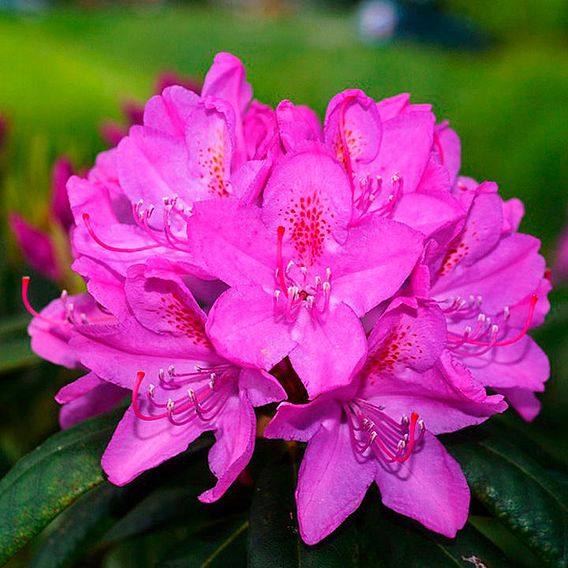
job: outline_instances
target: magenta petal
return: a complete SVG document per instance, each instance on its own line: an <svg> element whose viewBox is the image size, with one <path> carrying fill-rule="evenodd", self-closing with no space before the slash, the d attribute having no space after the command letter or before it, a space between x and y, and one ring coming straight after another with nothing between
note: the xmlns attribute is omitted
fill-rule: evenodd
<svg viewBox="0 0 568 568"><path fill-rule="evenodd" d="M274 286L274 272L276 265L276 231L273 236L268 234L261 220L261 210L255 206L246 207L236 199L206 201L195 204L188 234L193 261L210 273L232 286L259 284L263 286Z"/></svg>
<svg viewBox="0 0 568 568"><path fill-rule="evenodd" d="M93 373L89 373L72 382L61 388L55 396L55 400L60 404L66 404L75 400L87 394L94 389L104 383L102 380Z"/></svg>
<svg viewBox="0 0 568 568"><path fill-rule="evenodd" d="M401 223L377 217L373 217L368 221L351 229L345 245L332 260L332 295L352 307L358 316L362 316L376 305L394 294L410 274L422 251L423 236Z"/></svg>
<svg viewBox="0 0 568 568"><path fill-rule="evenodd" d="M265 189L262 213L263 219L276 242L278 226L285 228L284 243L292 246L295 252L293 259L298 263L311 267L329 250L339 242L345 242L347 226L351 218L352 194L348 179L340 165L321 146L308 146L301 151L285 156L275 167Z"/></svg>
<svg viewBox="0 0 568 568"><path fill-rule="evenodd" d="M12 231L25 258L27 263L35 270L52 280L58 280L61 276L61 269L58 264L54 243L49 235L39 230L27 222L21 216L12 213L9 220Z"/></svg>
<svg viewBox="0 0 568 568"><path fill-rule="evenodd" d="M459 465L447 452L439 441L431 434L427 432L424 437L422 445L415 450L408 461L393 468L377 462L376 473L376 481L379 487L384 505L402 514L415 519L429 529L451 538L455 537L457 531L463 527L467 519L470 499L469 488Z"/></svg>
<svg viewBox="0 0 568 568"><path fill-rule="evenodd" d="M359 457L353 450L351 437L347 424L341 424L338 420L321 427L308 444L299 472L296 493L299 526L302 538L308 545L316 544L332 532L351 514L358 508L373 480L375 467L374 462Z"/></svg>
<svg viewBox="0 0 568 568"><path fill-rule="evenodd" d="M66 303L61 299L52 300L41 312L41 318L34 317L28 328L28 332L31 337L31 347L36 354L50 362L70 368L80 368L80 355L70 344L73 333L73 325L67 321L68 312L66 306L73 303L75 310L75 314L84 314L88 318L92 315L96 318L100 313L92 297L87 294L68 296Z"/></svg>
<svg viewBox="0 0 568 568"><path fill-rule="evenodd" d="M250 461L254 449L256 429L256 417L252 406L245 395L241 393L240 397L234 396L229 399L223 408L223 414L217 422L217 428L215 432L216 442L209 452L209 465L211 470L218 479L216 485L199 496L199 500L206 503L211 503L219 499L227 490Z"/></svg>
<svg viewBox="0 0 568 568"><path fill-rule="evenodd" d="M333 425L341 420L341 408L339 404L324 400L321 397L306 404L298 405L286 402L279 405L277 412L266 428L264 434L265 438L274 439L295 440L303 442L307 442L315 435L322 426L328 431L334 429Z"/></svg>
<svg viewBox="0 0 568 568"><path fill-rule="evenodd" d="M250 368L243 368L240 373L239 378L239 385L242 390L246 392L246 397L254 407L263 406L271 403L283 401L287 396L285 391L275 377L264 371Z"/></svg>
<svg viewBox="0 0 568 568"><path fill-rule="evenodd" d="M200 98L195 93L180 86L172 86L167 88L159 95L152 97L147 103L144 110L144 125L169 135L183 139L190 114L191 114Z"/></svg>
<svg viewBox="0 0 568 568"><path fill-rule="evenodd" d="M506 397L506 398L511 405L525 421L530 422L534 420L539 413L541 408L541 403L532 391L519 388L498 388L497 391Z"/></svg>
<svg viewBox="0 0 568 568"><path fill-rule="evenodd" d="M190 443L194 441L198 436L209 428L203 426L200 421L195 420L181 427L173 425L166 420L146 421L137 419L131 406L119 423L109 444L102 458L102 465L111 483L120 486L127 484L143 472L154 467L186 450Z"/></svg>
<svg viewBox="0 0 568 568"><path fill-rule="evenodd" d="M432 295L439 299L454 297L468 298L470 295L482 297L482 310L488 314L500 313L505 306L512 306L538 290L545 268L545 261L538 253L541 241L529 235L515 233L501 240L498 246L489 254L470 266L458 266L446 276L440 278L432 288Z"/></svg>
<svg viewBox="0 0 568 568"><path fill-rule="evenodd" d="M72 400L70 400L63 405L60 411L59 420L62 429L66 429L71 427L77 423L86 419L100 415L113 409L124 399L128 391L99 379L98 384L88 391Z"/></svg>
<svg viewBox="0 0 568 568"><path fill-rule="evenodd" d="M461 358L464 364L470 369L473 374L482 384L499 389L504 388L520 388L535 391L544 391L544 384L550 376L550 364L547 356L531 337L525 336L514 344L503 347L495 347L485 354L477 357Z"/></svg>
<svg viewBox="0 0 568 568"><path fill-rule="evenodd" d="M362 362L366 354L366 342L363 327L359 319L351 309L346 304L340 304L334 308L331 308L322 322L316 323L310 319L307 311L303 310L296 325L298 332L297 346L291 351L289 356L292 364L307 390L311 399L322 393L348 384L354 372Z"/></svg>
<svg viewBox="0 0 568 568"><path fill-rule="evenodd" d="M209 315L207 330L218 352L231 361L268 370L285 357L298 344L292 339L288 323L275 321L273 297L257 286L230 288L218 298Z"/></svg>
<svg viewBox="0 0 568 568"><path fill-rule="evenodd" d="M456 132L447 125L447 122L436 127L434 137L435 147L438 153L441 162L448 170L450 177L451 185L454 186L461 166L461 142Z"/></svg>
<svg viewBox="0 0 568 568"><path fill-rule="evenodd" d="M325 142L349 173L360 171L358 167L370 163L377 155L381 145L382 129L380 117L374 100L358 89L350 89L335 95L329 103L324 124L324 132Z"/></svg>
<svg viewBox="0 0 568 568"><path fill-rule="evenodd" d="M383 123L382 142L378 157L374 162L371 171L382 176L384 182L388 182L395 173L402 179L404 192L411 192L415 190L429 161L433 140L434 115L429 112L412 112L402 114Z"/></svg>
<svg viewBox="0 0 568 568"><path fill-rule="evenodd" d="M289 153L303 143L309 141L320 141L322 137L321 130L321 126L317 117L308 107L296 106L291 101L285 100L279 103L276 109L276 113L281 140L285 150Z"/></svg>

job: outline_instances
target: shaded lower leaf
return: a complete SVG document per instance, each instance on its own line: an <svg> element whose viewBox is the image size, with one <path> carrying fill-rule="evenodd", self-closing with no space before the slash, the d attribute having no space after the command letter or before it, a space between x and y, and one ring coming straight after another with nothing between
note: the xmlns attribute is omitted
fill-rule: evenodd
<svg viewBox="0 0 568 568"><path fill-rule="evenodd" d="M106 483L79 498L65 513L64 517L49 535L37 552L30 564L30 568L57 568L70 565L81 557L104 533L115 521L114 511L116 508L117 502L126 490Z"/></svg>
<svg viewBox="0 0 568 568"><path fill-rule="evenodd" d="M270 462L261 473L254 491L250 514L250 523L248 545L248 559L250 568L273 566L284 568L301 566L306 568L313 567L346 567L360 565L359 546L355 527L349 522L317 546L309 547L303 543L299 534L295 517L294 489L296 484L296 476L295 465L288 454Z"/></svg>
<svg viewBox="0 0 568 568"><path fill-rule="evenodd" d="M455 539L448 539L422 528L414 522L388 510L381 505L378 491L372 489L361 507L360 520L360 531L367 559L369 565L391 568L402 566L417 568L451 568L457 566L475 568L506 568L511 565L503 553L475 528L469 523L460 531Z"/></svg>
<svg viewBox="0 0 568 568"><path fill-rule="evenodd" d="M220 526L212 526L198 534L192 535L190 539L180 547L171 551L164 560L159 564L160 568L207 568L211 567L234 568L239 568L247 566L246 551L246 534L249 524L247 520L240 516L227 523L223 522Z"/></svg>
<svg viewBox="0 0 568 568"><path fill-rule="evenodd" d="M474 432L448 438L446 444L449 450L460 463L468 480L473 495L514 534L529 546L539 557L555 566L568 567L568 486L561 479L567 477L565 472L555 470L554 475L523 449L527 444L518 440L522 433L514 431L514 437L506 425L498 422L477 428Z"/></svg>
<svg viewBox="0 0 568 568"><path fill-rule="evenodd" d="M3 545L0 549L0 563L4 562L28 541L45 527L62 511L68 507L79 497L103 481L103 473L100 464L100 459L123 409L108 415L86 421L68 430L55 434L34 451L20 459L0 482L0 541Z"/></svg>
<svg viewBox="0 0 568 568"><path fill-rule="evenodd" d="M2 338L0 345L0 373L3 373L38 364L40 360L31 350L29 336L6 339Z"/></svg>

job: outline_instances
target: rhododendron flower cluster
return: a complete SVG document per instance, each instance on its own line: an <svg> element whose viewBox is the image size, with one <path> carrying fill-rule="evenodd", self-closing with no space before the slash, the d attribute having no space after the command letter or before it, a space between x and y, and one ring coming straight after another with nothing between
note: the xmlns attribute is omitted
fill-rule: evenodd
<svg viewBox="0 0 568 568"><path fill-rule="evenodd" d="M460 177L460 141L447 123L437 124L430 105L412 104L405 94L377 102L358 89L343 91L330 101L323 125L311 109L284 100L274 109L254 100L241 61L228 54L218 54L199 94L175 85L148 100L142 118L114 148L102 154L86 177L72 177L66 186L73 214L73 269L84 277L88 292L74 297L65 293L37 314L27 300L28 279L24 280L24 301L35 316L30 328L34 350L53 362L86 370L86 374L57 393L63 428L114 407L126 396L130 403L101 461L110 481L120 486L179 453L206 430L217 439L209 454L209 465L218 482L199 497L207 503L219 499L247 465L254 450L258 411L271 418L263 436L306 443L296 494L300 532L305 542L313 545L336 529L359 505L372 482L378 484L383 504L448 537L455 536L468 515L469 491L463 473L435 436L481 423L511 405L528 421L539 412L538 393L549 376L548 359L527 333L544 320L550 287L537 239L517 231L524 212L520 201L501 199L496 184Z"/></svg>

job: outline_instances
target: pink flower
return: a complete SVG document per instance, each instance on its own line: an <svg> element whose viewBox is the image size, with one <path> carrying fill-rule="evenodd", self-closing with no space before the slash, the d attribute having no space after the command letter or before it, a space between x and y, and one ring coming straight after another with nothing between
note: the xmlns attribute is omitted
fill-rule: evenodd
<svg viewBox="0 0 568 568"><path fill-rule="evenodd" d="M57 250L55 235L59 234L65 248L73 220L67 196L66 185L67 181L73 174L73 168L68 158L62 157L54 164L52 172L52 189L48 220L49 224L49 230L45 231L34 226L18 214L12 213L10 217L10 224L12 231L27 262L31 267L49 279L57 281L62 280L67 270L64 260L68 250Z"/></svg>
<svg viewBox="0 0 568 568"><path fill-rule="evenodd" d="M84 411L90 414L117 402L126 390L132 391L132 403L118 426L101 462L111 482L124 485L143 472L182 452L203 432L214 431L217 440L209 456L211 469L219 480L215 487L200 496L203 501L214 501L222 495L250 460L253 451L256 432L256 420L253 407L285 399L285 393L273 377L252 367L245 367L219 355L212 345L205 329L207 317L169 263L155 259L152 263L130 267L121 298L125 305L118 318L111 315L90 319L74 327L70 345L82 364L92 373L62 390L56 398L65 405L61 420L64 425L79 419Z"/></svg>
<svg viewBox="0 0 568 568"><path fill-rule="evenodd" d="M438 246L433 246L426 257L427 275L415 278L419 292L435 299L443 309L448 323L448 349L466 365L480 382L504 394L525 420L532 420L539 412L540 404L533 392L542 392L550 370L547 356L527 333L532 327L541 324L549 308L547 297L551 285L545 277L545 261L538 253L541 242L531 236L516 232L523 212L519 201L503 202L497 193L497 185L490 183L478 185L470 180L463 180L458 182L455 190L467 213L465 220L452 231L438 235Z"/></svg>
<svg viewBox="0 0 568 568"><path fill-rule="evenodd" d="M368 356L362 369L349 387L327 393L305 405L281 404L275 417L264 432L267 437L308 442L300 470L296 496L300 532L306 544L316 544L337 528L359 505L372 481L377 482L385 505L420 522L428 528L451 538L466 522L469 503L469 491L460 467L447 453L435 436L481 422L506 408L501 396L488 396L466 369L448 354L440 355L444 347L446 332L443 314L437 306L409 300L395 300L375 326L368 339Z"/></svg>
<svg viewBox="0 0 568 568"><path fill-rule="evenodd" d="M245 206L237 201L203 202L194 206L189 233L195 262L232 287L220 296L211 310L208 331L218 350L226 356L268 370L287 355L311 397L348 382L354 369L365 354L365 336L359 318L380 302L392 296L408 276L422 251L422 236L406 226L380 217L374 217L356 226L350 226L351 206L351 191L348 180L341 166L319 145L290 153L276 165L264 191L262 208Z"/></svg>
<svg viewBox="0 0 568 568"><path fill-rule="evenodd" d="M261 190L272 160L269 149L274 143L273 112L259 103L249 105L252 94L241 62L230 54L218 54L205 79L201 96L180 86L169 87L146 103L143 124L132 127L116 149L100 155L96 165L86 179L74 178L69 182L68 190L77 226L73 238L74 256L79 259L85 256L101 260L123 275L131 265L141 262L153 255L159 255L184 263L193 275L208 277L193 264L188 256L187 227L193 204L204 199L233 197L255 202ZM83 271L82 276L93 278Z"/></svg>

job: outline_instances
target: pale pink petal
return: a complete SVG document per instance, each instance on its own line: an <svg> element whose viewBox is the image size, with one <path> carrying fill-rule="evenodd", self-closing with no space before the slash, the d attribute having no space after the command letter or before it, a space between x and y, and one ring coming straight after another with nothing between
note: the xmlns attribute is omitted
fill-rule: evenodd
<svg viewBox="0 0 568 568"><path fill-rule="evenodd" d="M448 170L450 177L451 186L455 185L461 165L461 143L459 137L455 131L449 127L447 121L435 127L434 141L434 145L441 162Z"/></svg>
<svg viewBox="0 0 568 568"><path fill-rule="evenodd" d="M239 380L239 387L246 393L246 397L254 407L261 406L284 400L287 396L286 392L275 377L265 371L249 368L244 368L240 371Z"/></svg>
<svg viewBox="0 0 568 568"><path fill-rule="evenodd" d="M464 526L468 516L470 494L466 480L459 465L447 452L439 441L431 434L426 432L422 443L412 454L407 462L390 466L377 462L375 479L380 489L382 501L384 505L402 514L417 520L427 528L450 538L455 537L458 530Z"/></svg>
<svg viewBox="0 0 568 568"><path fill-rule="evenodd" d="M74 172L72 164L67 158L63 157L57 160L54 165L52 171L52 187L50 209L52 215L59 223L63 230L68 231L73 224L73 215L70 206L66 188L67 182Z"/></svg>
<svg viewBox="0 0 568 568"><path fill-rule="evenodd" d="M285 100L280 102L276 110L277 121L281 140L285 150L289 153L303 143L309 141L321 141L322 137L321 126L317 117L308 107L296 106L291 101Z"/></svg>

